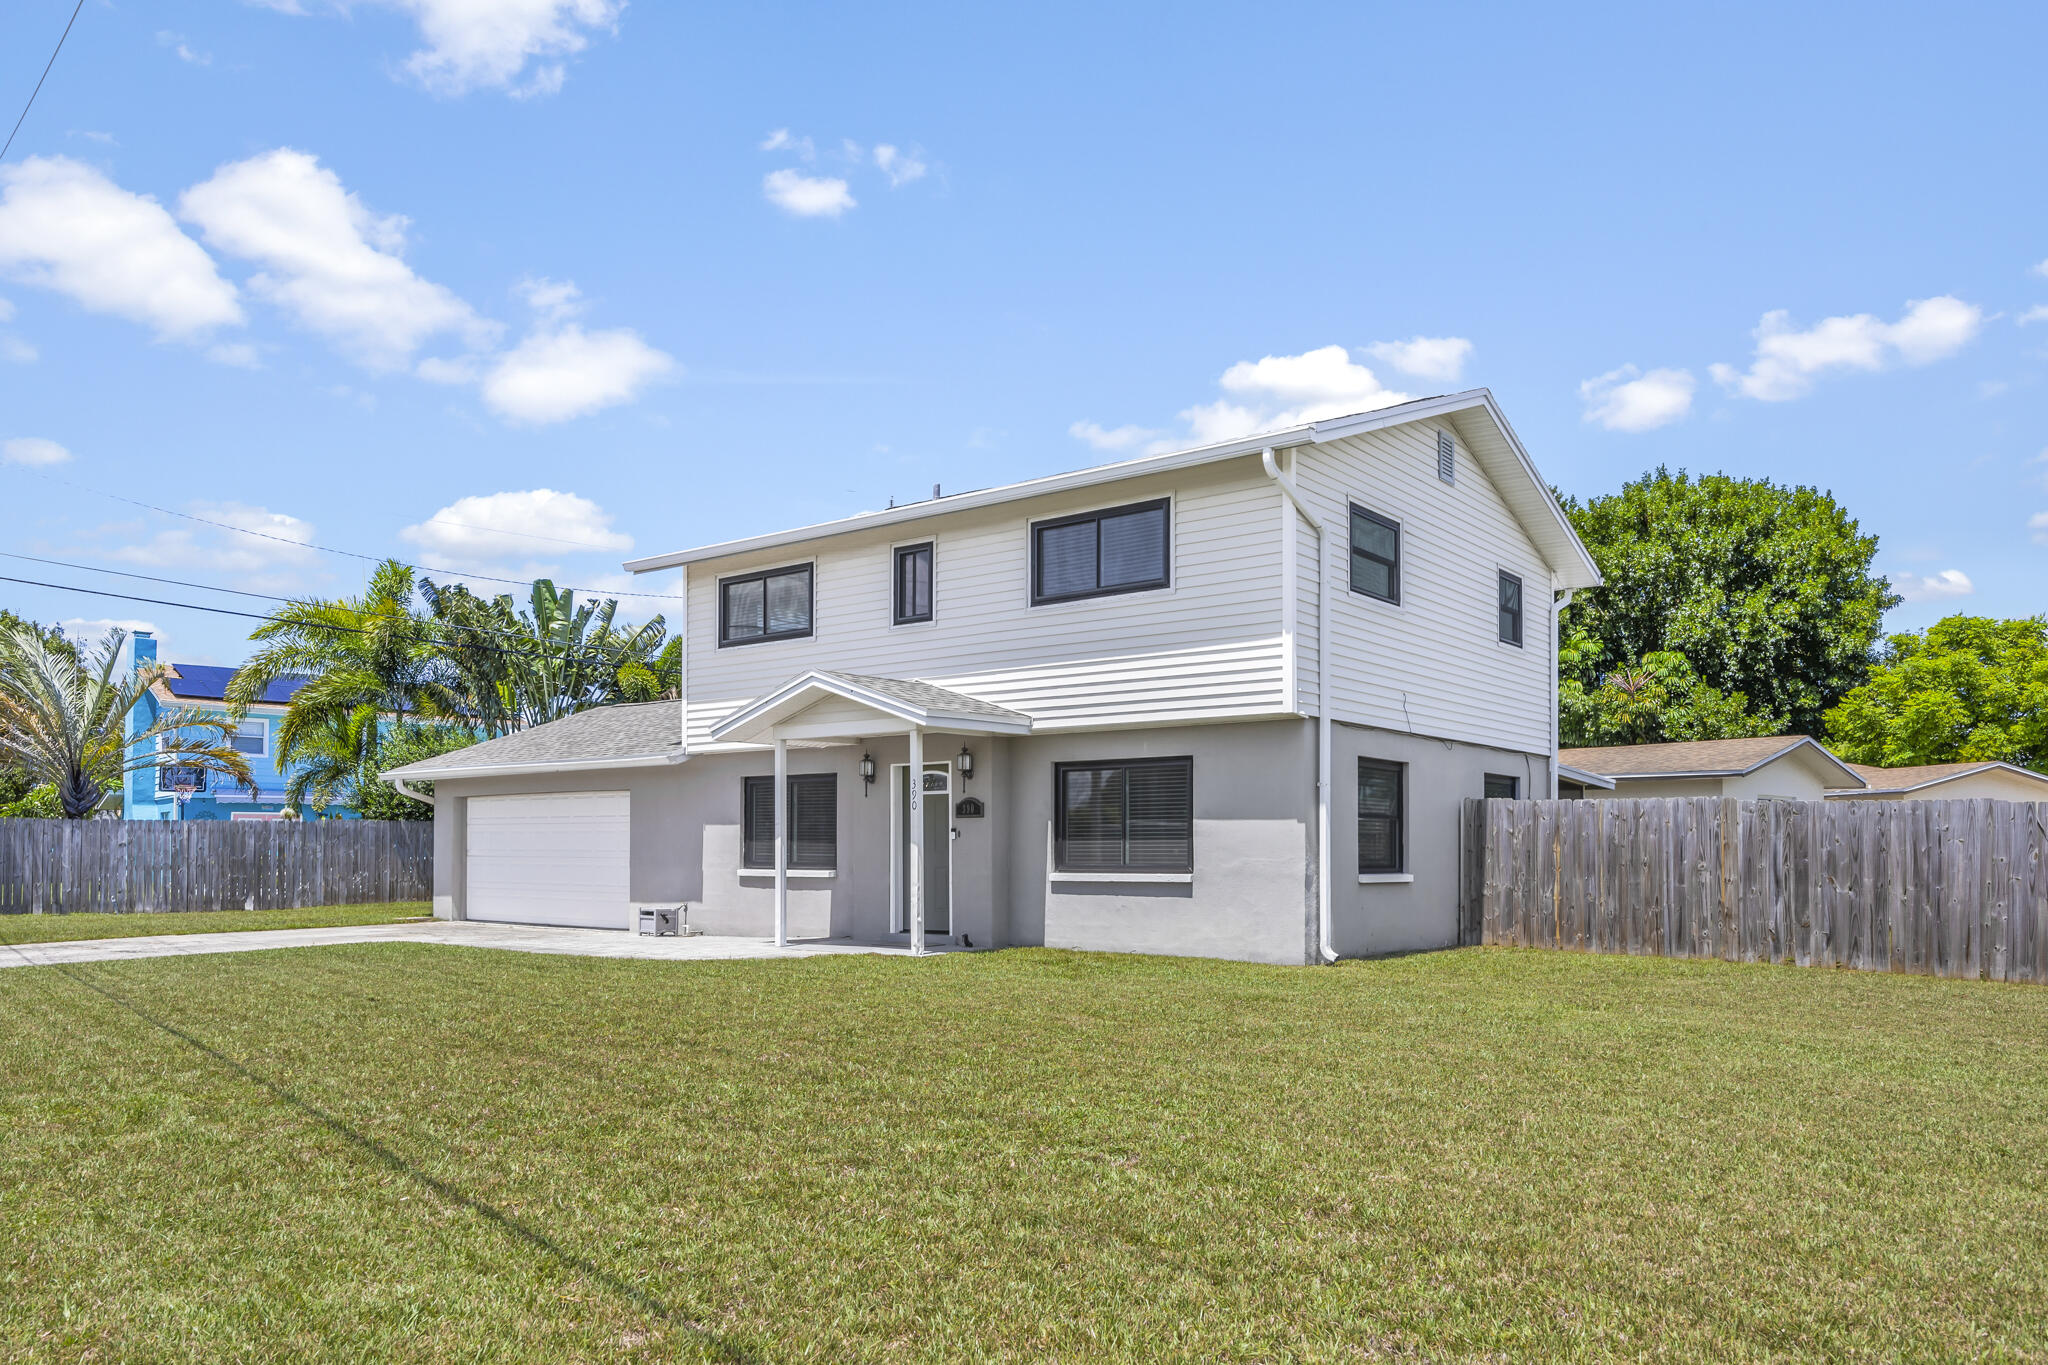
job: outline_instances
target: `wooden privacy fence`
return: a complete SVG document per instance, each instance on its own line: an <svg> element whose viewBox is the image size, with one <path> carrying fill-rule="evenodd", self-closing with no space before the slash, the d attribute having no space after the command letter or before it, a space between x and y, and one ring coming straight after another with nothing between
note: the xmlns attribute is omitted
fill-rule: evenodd
<svg viewBox="0 0 2048 1365"><path fill-rule="evenodd" d="M432 892L433 824L429 822L335 820L314 822L204 821L182 822L0 819L0 913L123 912L265 909L430 899Z"/></svg>
<svg viewBox="0 0 2048 1365"><path fill-rule="evenodd" d="M1797 802L1694 798L1572 801L1466 800L1462 841L1461 942L1778 963L2048 983L2048 805L1989 801Z"/></svg>

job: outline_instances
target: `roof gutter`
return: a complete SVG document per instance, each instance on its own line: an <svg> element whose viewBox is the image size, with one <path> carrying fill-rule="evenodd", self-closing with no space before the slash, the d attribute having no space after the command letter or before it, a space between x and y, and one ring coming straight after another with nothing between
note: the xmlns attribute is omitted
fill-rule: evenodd
<svg viewBox="0 0 2048 1365"><path fill-rule="evenodd" d="M687 760L688 754L677 753L605 759L575 759L540 762L473 765L411 772L408 780L437 781L490 777L525 776L584 771L603 771L660 767L678 764ZM395 769L378 774L384 780L397 785L402 779L391 775L405 770Z"/></svg>
<svg viewBox="0 0 2048 1365"><path fill-rule="evenodd" d="M390 779L390 784L401 795L432 808L435 804L434 798L423 794L413 789L408 783L408 779L400 778Z"/></svg>
<svg viewBox="0 0 2048 1365"><path fill-rule="evenodd" d="M1316 795L1317 803L1317 888L1318 950L1324 961L1335 961L1338 955L1333 945L1330 786L1333 742L1329 674L1330 604L1327 588L1330 558L1324 525L1309 508L1294 480L1279 468L1275 447L1269 445L1260 452L1264 471L1316 533L1318 546L1317 603L1318 642Z"/></svg>

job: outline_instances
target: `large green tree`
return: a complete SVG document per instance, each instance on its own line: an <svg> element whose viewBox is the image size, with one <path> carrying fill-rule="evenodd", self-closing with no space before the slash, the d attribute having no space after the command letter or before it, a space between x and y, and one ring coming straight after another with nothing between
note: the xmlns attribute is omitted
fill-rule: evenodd
<svg viewBox="0 0 2048 1365"><path fill-rule="evenodd" d="M340 788L362 767L375 765L387 725L439 719L470 723L458 673L439 640L435 624L416 608L414 571L396 561L385 561L374 570L365 593L355 598L292 600L251 635L259 647L232 678L225 696L234 707L245 708L278 679L305 679L293 694L276 736L280 768L305 765L291 780L291 800Z"/></svg>
<svg viewBox="0 0 2048 1365"><path fill-rule="evenodd" d="M1605 578L1605 587L1580 594L1565 614L1561 637L1576 646L1561 652L1561 673L1583 696L1599 692L1609 678L1647 669L1652 655L1681 655L1702 685L1725 698L1743 698L1746 734L1819 733L1825 713L1865 679L1884 612L1899 601L1886 579L1870 570L1878 545L1826 492L1722 475L1692 476L1660 467L1605 497L1560 500Z"/></svg>
<svg viewBox="0 0 2048 1365"><path fill-rule="evenodd" d="M618 621L616 599L577 601L574 589L558 589L549 579L533 582L523 611L509 594L483 599L461 585L422 584L422 594L446 643L447 657L461 676L461 688L471 715L487 735L506 735L596 706L627 700L651 700L674 694L679 681L680 655L660 615L638 626Z"/></svg>
<svg viewBox="0 0 2048 1365"><path fill-rule="evenodd" d="M55 625L44 626L0 607L0 635L12 636L23 630L31 631L42 639L46 647L65 655L75 663L79 661L77 646ZM38 780L29 769L7 758L4 752L0 752L0 808L27 802L32 792L39 790ZM45 809L49 802L39 797L45 804L34 809Z"/></svg>
<svg viewBox="0 0 2048 1365"><path fill-rule="evenodd" d="M2006 620L1957 615L1938 622L1923 632L1890 636L1868 681L1850 692L1827 716L1827 742L1840 755L1853 761L1890 767L1961 761L2001 760L2039 769L2048 766L2048 616Z"/></svg>

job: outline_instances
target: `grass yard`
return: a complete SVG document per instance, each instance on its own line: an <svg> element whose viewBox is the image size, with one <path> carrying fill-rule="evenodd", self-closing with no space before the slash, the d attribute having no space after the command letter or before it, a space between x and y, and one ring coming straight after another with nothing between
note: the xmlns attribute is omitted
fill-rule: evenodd
<svg viewBox="0 0 2048 1365"><path fill-rule="evenodd" d="M219 911L140 913L0 914L0 944L56 942L155 935L383 924L432 915L429 902L414 902L255 911Z"/></svg>
<svg viewBox="0 0 2048 1365"><path fill-rule="evenodd" d="M0 971L0 1356L25 1360L1093 1360L2048 1359L2048 989L1855 974L1482 949L1310 970L1046 952L677 965L391 944Z"/></svg>

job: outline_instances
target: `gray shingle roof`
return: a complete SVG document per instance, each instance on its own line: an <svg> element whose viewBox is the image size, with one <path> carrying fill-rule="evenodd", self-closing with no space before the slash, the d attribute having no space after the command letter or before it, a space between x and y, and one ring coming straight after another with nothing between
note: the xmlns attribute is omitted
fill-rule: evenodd
<svg viewBox="0 0 2048 1365"><path fill-rule="evenodd" d="M680 702L662 702L602 706L465 749L393 769L392 775L430 781L437 773L486 766L507 766L664 756L681 748Z"/></svg>
<svg viewBox="0 0 2048 1365"><path fill-rule="evenodd" d="M981 716L1004 721L1029 722L1030 716L966 694L952 691L922 681L821 670L819 675L835 678L925 710L956 716Z"/></svg>
<svg viewBox="0 0 2048 1365"><path fill-rule="evenodd" d="M1929 784L1977 772L2000 769L2048 781L2048 776L2016 765L2007 765L1992 761L1976 761L1888 768L1852 763L1847 765L1862 778L1873 792L1888 793L1905 791Z"/></svg>

